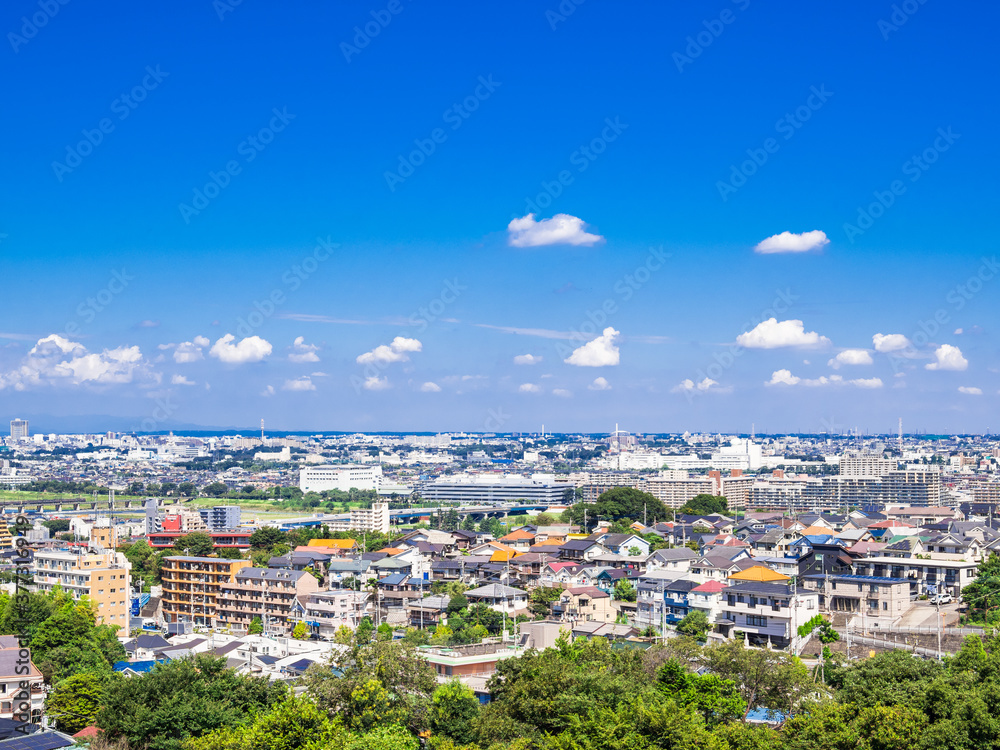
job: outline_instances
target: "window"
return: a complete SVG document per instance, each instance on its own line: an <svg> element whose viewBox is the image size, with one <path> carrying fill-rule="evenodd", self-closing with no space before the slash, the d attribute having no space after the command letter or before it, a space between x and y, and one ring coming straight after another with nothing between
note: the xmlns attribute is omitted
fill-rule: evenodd
<svg viewBox="0 0 1000 750"><path fill-rule="evenodd" d="M746 620L748 626L761 627L767 627L767 618L762 616L752 615L747 615Z"/></svg>

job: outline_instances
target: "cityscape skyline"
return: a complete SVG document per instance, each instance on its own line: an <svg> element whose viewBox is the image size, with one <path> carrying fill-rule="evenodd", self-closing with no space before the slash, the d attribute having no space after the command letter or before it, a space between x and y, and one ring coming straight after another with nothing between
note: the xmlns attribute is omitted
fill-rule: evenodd
<svg viewBox="0 0 1000 750"><path fill-rule="evenodd" d="M983 434L998 396L997 269L990 230L996 102L982 95L993 7L919 5L900 22L892 8L855 3L825 9L736 1L693 7L645 7L628 16L595 5L515 3L472 11L396 3L393 9L352 3L309 10L309 23L288 10L222 3L195 8L153 7L139 16L119 2L94 15L70 3L35 29L29 7L8 17L10 91L25 107L2 126L10 143L0 222L0 272L8 280L0 332L0 402L4 416L130 430L249 428L263 418L276 429L368 431L589 432L618 421L636 432L803 432L893 432L897 421L929 433ZM607 55L592 54L608 39L629 40ZM472 22L494 29L489 35L463 33ZM825 35L790 33L824 27Z"/></svg>

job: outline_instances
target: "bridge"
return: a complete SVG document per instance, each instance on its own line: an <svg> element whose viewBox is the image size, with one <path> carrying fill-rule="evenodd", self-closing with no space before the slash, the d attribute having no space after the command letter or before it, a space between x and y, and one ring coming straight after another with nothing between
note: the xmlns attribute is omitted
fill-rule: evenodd
<svg viewBox="0 0 1000 750"><path fill-rule="evenodd" d="M7 515L14 515L22 513L37 513L109 510L109 502L106 497L98 500L82 498L21 501L0 500L0 513ZM145 506L145 499L116 499L114 505L116 511L123 510L142 510ZM163 503L163 498L157 498L159 506Z"/></svg>

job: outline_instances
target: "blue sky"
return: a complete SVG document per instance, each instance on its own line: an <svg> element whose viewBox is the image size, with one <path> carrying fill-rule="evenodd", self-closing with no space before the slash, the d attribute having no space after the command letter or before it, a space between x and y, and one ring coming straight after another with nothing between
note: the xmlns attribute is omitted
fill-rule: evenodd
<svg viewBox="0 0 1000 750"><path fill-rule="evenodd" d="M996 244L990 229L997 199L995 7L971 2L799 4L790 2L476 3L454 7L412 0L275 5L257 2L13 3L0 16L7 44L0 51L6 99L0 209L0 413L116 416L154 430L175 423L329 430L610 430L615 422L630 430L820 431L914 429L971 432L988 431L998 395Z"/></svg>

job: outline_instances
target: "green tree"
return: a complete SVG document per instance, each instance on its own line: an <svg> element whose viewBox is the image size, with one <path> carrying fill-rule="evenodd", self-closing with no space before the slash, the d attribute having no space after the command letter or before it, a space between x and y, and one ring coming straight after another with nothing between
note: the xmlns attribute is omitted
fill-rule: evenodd
<svg viewBox="0 0 1000 750"><path fill-rule="evenodd" d="M678 515L690 515L703 516L727 513L728 509L727 499L723 496L715 496L706 493L702 493L695 496L676 511Z"/></svg>
<svg viewBox="0 0 1000 750"><path fill-rule="evenodd" d="M88 671L98 674L110 674L113 662L126 659L125 651L116 637L117 627L96 624L95 612L90 602L85 598L77 602L67 598L58 605L51 615L40 624L31 639L32 659L48 681L54 685L75 674Z"/></svg>
<svg viewBox="0 0 1000 750"><path fill-rule="evenodd" d="M197 495L198 489L194 483L188 482L182 482L177 486L177 491L180 496L187 497L192 497Z"/></svg>
<svg viewBox="0 0 1000 750"><path fill-rule="evenodd" d="M292 637L297 640L304 640L308 638L309 634L308 627L304 621L299 621L294 627L292 633Z"/></svg>
<svg viewBox="0 0 1000 750"><path fill-rule="evenodd" d="M359 643L366 643L372 640L375 629L374 625L369 617L365 616L358 625L356 629L355 636Z"/></svg>
<svg viewBox="0 0 1000 750"><path fill-rule="evenodd" d="M227 494L229 490L228 486L222 482L214 482L202 488L202 492L209 497L220 497Z"/></svg>
<svg viewBox="0 0 1000 750"><path fill-rule="evenodd" d="M557 519L551 514L547 512L541 512L533 518L535 527L555 525L557 523Z"/></svg>
<svg viewBox="0 0 1000 750"><path fill-rule="evenodd" d="M704 638L710 627L707 615L702 610L692 609L688 613L676 626L678 632L700 639Z"/></svg>
<svg viewBox="0 0 1000 750"><path fill-rule="evenodd" d="M177 538L174 543L174 548L179 553L197 557L205 557L212 554L215 548L214 541L208 533L201 531L195 531Z"/></svg>
<svg viewBox="0 0 1000 750"><path fill-rule="evenodd" d="M305 680L309 694L315 697L319 705L332 716L341 716L348 726L360 726L369 723L369 714L379 706L413 730L425 729L431 695L437 686L436 673L427 661L413 647L400 641L357 641L349 649L332 652L328 665L313 665L306 671Z"/></svg>
<svg viewBox="0 0 1000 750"><path fill-rule="evenodd" d="M479 713L480 705L473 691L455 679L439 687L434 691L429 712L430 729L436 734L444 736L459 745L472 744L475 738L473 724Z"/></svg>
<svg viewBox="0 0 1000 750"><path fill-rule="evenodd" d="M96 723L112 741L125 737L129 746L151 750L180 750L185 740L207 734L221 728L243 724L286 698L288 689L280 683L270 683L266 677L244 677L225 667L225 659L202 654L194 658L185 658L157 665L147 674L127 678L116 672L110 677Z"/></svg>
<svg viewBox="0 0 1000 750"><path fill-rule="evenodd" d="M249 540L251 549L258 550L269 550L279 544L287 542L287 534L276 527L264 526L254 531Z"/></svg>
<svg viewBox="0 0 1000 750"><path fill-rule="evenodd" d="M458 614L467 609L470 603L464 593L458 592L451 596L446 609L446 613L449 617L455 614Z"/></svg>
<svg viewBox="0 0 1000 750"><path fill-rule="evenodd" d="M263 624L259 616L255 616L250 623L248 627L248 634L263 634Z"/></svg>
<svg viewBox="0 0 1000 750"><path fill-rule="evenodd" d="M668 520L672 517L671 511L659 500L650 494L632 488L621 487L608 490L601 494L595 503L577 503L570 507L567 512L572 523L583 525L585 514L589 528L602 519L613 523L618 522L628 525L634 522L641 522L645 519L648 524Z"/></svg>
<svg viewBox="0 0 1000 750"><path fill-rule="evenodd" d="M815 693L818 689L812 681L805 667L799 660L780 652L764 649L747 648L741 639L708 646L703 652L704 664L712 673L737 685L748 709L759 706L789 713L795 710L807 696Z"/></svg>
<svg viewBox="0 0 1000 750"><path fill-rule="evenodd" d="M559 587L553 587L537 586L530 591L529 598L529 609L536 618L544 618L551 615L553 603L559 600L563 593L563 589Z"/></svg>
<svg viewBox="0 0 1000 750"><path fill-rule="evenodd" d="M626 602L637 602L637 592L635 586L627 579L623 578L616 582L614 588L614 599Z"/></svg>
<svg viewBox="0 0 1000 750"><path fill-rule="evenodd" d="M267 712L257 714L249 724L222 727L200 737L188 740L184 746L186 750L323 750L342 746L352 738L338 720L333 720L309 698L292 696Z"/></svg>
<svg viewBox="0 0 1000 750"><path fill-rule="evenodd" d="M68 734L73 734L90 725L94 722L102 701L104 681L100 674L95 672L83 672L69 677L59 682L46 699L46 714L55 721L58 730Z"/></svg>

